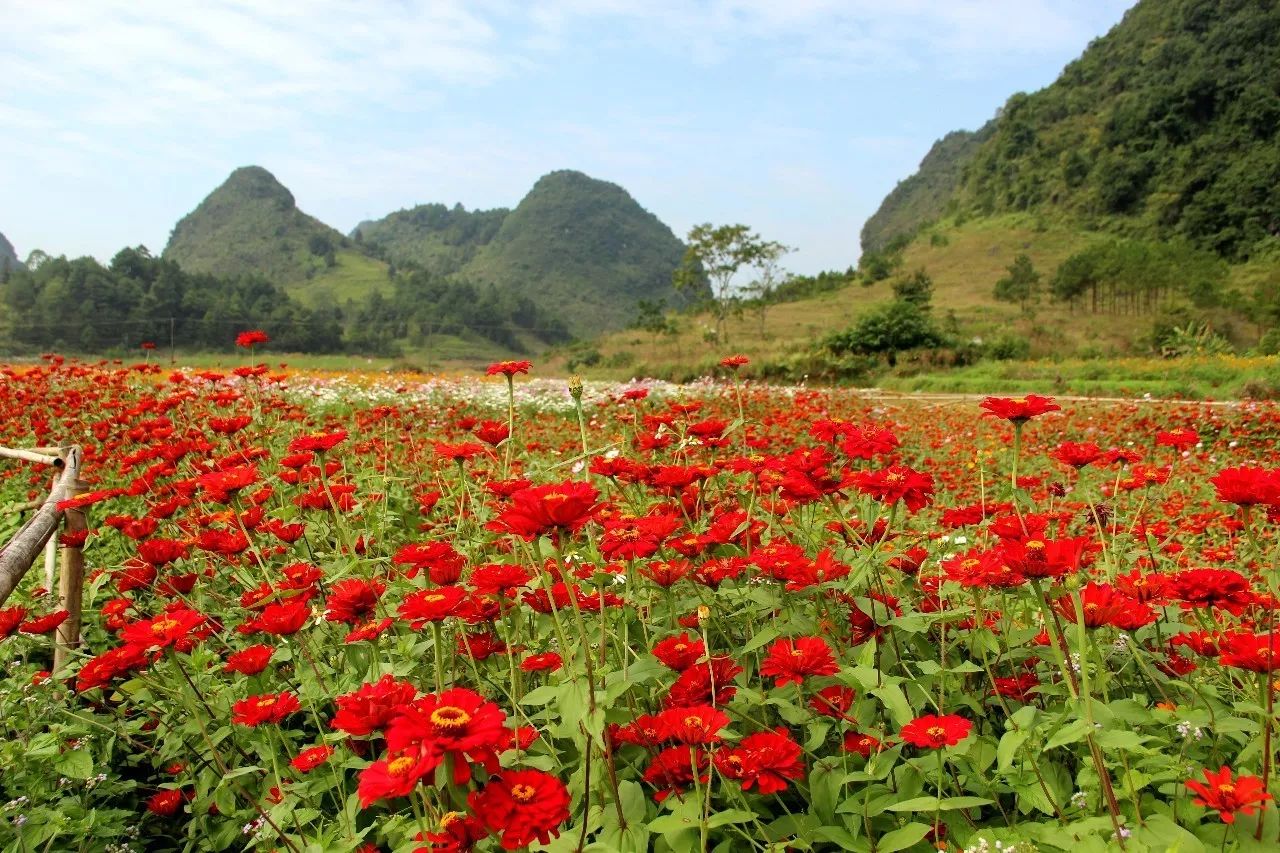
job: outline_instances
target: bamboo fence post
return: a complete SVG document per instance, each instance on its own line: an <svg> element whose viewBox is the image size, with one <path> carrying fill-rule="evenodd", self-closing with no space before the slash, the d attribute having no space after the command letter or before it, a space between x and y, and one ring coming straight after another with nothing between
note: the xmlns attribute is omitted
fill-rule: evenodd
<svg viewBox="0 0 1280 853"><path fill-rule="evenodd" d="M51 536L45 545L44 552L44 573L45 579L44 588L48 591L53 592L56 577L57 555L57 545L53 536Z"/></svg>
<svg viewBox="0 0 1280 853"><path fill-rule="evenodd" d="M59 597L60 607L68 611L69 616L56 630L53 667L53 673L59 672L80 643L84 573L84 561L82 544L76 539L61 547L60 560ZM65 530L71 534L88 530L85 512L81 509L67 509L63 514ZM85 484L77 478L66 485L63 499L73 497L86 491ZM51 536L50 543L55 540Z"/></svg>
<svg viewBox="0 0 1280 853"><path fill-rule="evenodd" d="M83 487L79 478L81 459L81 450L77 445L64 450L64 457L52 457L50 461L62 469L61 475L40 507L9 542L0 547L0 607L5 602L32 565L51 536L55 534L63 512L58 509L58 504L69 490L78 490ZM12 453L0 447L0 455L15 458Z"/></svg>

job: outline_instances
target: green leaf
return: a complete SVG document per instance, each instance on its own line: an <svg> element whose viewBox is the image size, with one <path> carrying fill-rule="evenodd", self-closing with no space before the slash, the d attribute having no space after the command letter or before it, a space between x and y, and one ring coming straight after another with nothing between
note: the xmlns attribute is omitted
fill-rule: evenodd
<svg viewBox="0 0 1280 853"><path fill-rule="evenodd" d="M93 777L93 757L89 750L83 749L77 749L62 754L54 763L54 769L61 775L73 779L85 780Z"/></svg>
<svg viewBox="0 0 1280 853"><path fill-rule="evenodd" d="M757 817L755 812L739 809L730 809L718 811L711 815L707 822L708 828L717 828L728 824L749 822Z"/></svg>
<svg viewBox="0 0 1280 853"><path fill-rule="evenodd" d="M539 706L548 704L555 699L558 693L557 687L553 685L545 685L534 689L524 696L521 700L520 704L534 706Z"/></svg>
<svg viewBox="0 0 1280 853"><path fill-rule="evenodd" d="M1055 734L1046 741L1043 748L1046 752L1055 748L1083 740L1090 730L1090 726L1086 720L1077 719L1063 727Z"/></svg>
<svg viewBox="0 0 1280 853"><path fill-rule="evenodd" d="M1010 768L1018 751L1029 739L1029 732L1022 730L1007 731L1001 738L997 750L997 766L999 770L1006 770Z"/></svg>
<svg viewBox="0 0 1280 853"><path fill-rule="evenodd" d="M993 800L977 797L967 796L943 798L940 803L936 797L922 796L906 800L889 806L885 810L896 812L914 811L929 812L936 810L944 811L976 807L991 804Z"/></svg>
<svg viewBox="0 0 1280 853"><path fill-rule="evenodd" d="M760 648L776 639L780 636L780 631L772 627L767 627L759 632L741 648L741 653L748 653Z"/></svg>
<svg viewBox="0 0 1280 853"><path fill-rule="evenodd" d="M894 853L908 848L922 840L930 831L930 825L917 822L913 822L883 835L875 844L876 853Z"/></svg>
<svg viewBox="0 0 1280 853"><path fill-rule="evenodd" d="M905 695L897 685L887 685L867 691L872 695L879 698L897 725L903 726L910 722L914 717Z"/></svg>

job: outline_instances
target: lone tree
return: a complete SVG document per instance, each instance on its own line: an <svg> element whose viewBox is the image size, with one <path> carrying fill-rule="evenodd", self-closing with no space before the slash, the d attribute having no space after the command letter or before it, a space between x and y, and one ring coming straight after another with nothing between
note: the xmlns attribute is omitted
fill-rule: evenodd
<svg viewBox="0 0 1280 853"><path fill-rule="evenodd" d="M1035 270L1029 255L1019 253L1007 268L1007 275L996 282L993 295L997 300L1018 303L1024 314L1028 312L1030 304L1037 299L1041 274Z"/></svg>
<svg viewBox="0 0 1280 853"><path fill-rule="evenodd" d="M777 261L791 250L786 245L772 241L766 241L743 224L717 226L705 223L693 227L687 236L687 246L681 264L673 274L673 285L678 290L700 287L704 279L710 284L716 320L715 339L722 344L727 342L724 332L725 324L737 298L733 288L733 278L743 268L754 268L760 271L776 270Z"/></svg>

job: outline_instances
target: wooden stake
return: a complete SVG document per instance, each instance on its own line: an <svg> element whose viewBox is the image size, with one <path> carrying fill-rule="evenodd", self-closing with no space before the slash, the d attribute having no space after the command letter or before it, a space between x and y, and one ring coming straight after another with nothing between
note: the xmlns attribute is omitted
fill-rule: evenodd
<svg viewBox="0 0 1280 853"><path fill-rule="evenodd" d="M79 646L82 617L82 604L84 573L84 560L82 546L78 543L61 547L61 569L59 581L59 599L61 608L67 610L70 615L57 629L54 655L53 672L57 673L66 663L68 659ZM69 509L64 514L64 529L68 532L81 532L87 529L85 513L78 509ZM77 481L72 496L83 492L81 483Z"/></svg>

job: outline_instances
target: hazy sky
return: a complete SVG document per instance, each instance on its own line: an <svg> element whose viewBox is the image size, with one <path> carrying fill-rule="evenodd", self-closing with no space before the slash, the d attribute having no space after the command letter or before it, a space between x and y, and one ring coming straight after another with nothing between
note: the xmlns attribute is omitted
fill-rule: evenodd
<svg viewBox="0 0 1280 853"><path fill-rule="evenodd" d="M1039 89L1121 17L1134 0L443 0L435 2L235 0L0 0L0 228L22 256L37 247L54 254L110 256L128 244L161 251L174 224L240 164L264 165L292 190L301 208L347 233L358 221L428 201L472 207L514 206L541 173L568 167L621 185L681 236L696 222L742 222L799 250L785 264L797 273L844 267L856 261L860 226L894 184L911 173L934 140L954 128L977 128L1015 91Z"/></svg>

